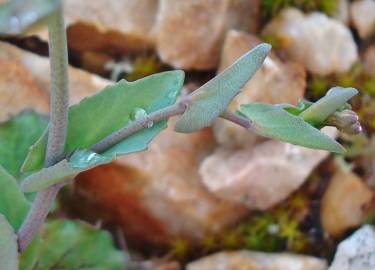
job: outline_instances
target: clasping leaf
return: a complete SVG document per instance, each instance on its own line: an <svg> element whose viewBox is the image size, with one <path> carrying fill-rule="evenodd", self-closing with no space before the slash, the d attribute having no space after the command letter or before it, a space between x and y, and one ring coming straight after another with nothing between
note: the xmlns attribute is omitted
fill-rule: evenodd
<svg viewBox="0 0 375 270"><path fill-rule="evenodd" d="M191 94L191 104L177 122L174 129L178 132L190 133L210 125L219 115L225 111L233 98L239 93L241 89L246 83L256 72L260 68L271 48L269 44L264 43L257 46L245 54L229 67L220 74L202 86Z"/></svg>
<svg viewBox="0 0 375 270"><path fill-rule="evenodd" d="M251 103L253 104L242 105L240 106L239 113L252 121L252 130L260 135L271 138L310 148L326 150L337 153L343 153L344 149L340 144L305 121L302 117L294 115L286 111L280 106L261 103Z"/></svg>

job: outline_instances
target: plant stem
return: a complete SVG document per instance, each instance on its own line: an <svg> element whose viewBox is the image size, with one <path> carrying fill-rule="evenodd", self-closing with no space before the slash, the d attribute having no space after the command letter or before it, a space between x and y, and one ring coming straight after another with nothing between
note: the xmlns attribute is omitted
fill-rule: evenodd
<svg viewBox="0 0 375 270"><path fill-rule="evenodd" d="M227 120L232 122L243 127L247 129L251 129L252 125L252 122L249 120L239 115L229 111L225 111L220 117Z"/></svg>
<svg viewBox="0 0 375 270"><path fill-rule="evenodd" d="M163 120L166 120L172 116L179 115L184 113L190 102L189 95L175 104L167 107L158 111L151 113L145 117L132 122L126 126L119 130L111 134L97 143L91 147L91 150L97 153L101 153L115 145L136 132L153 124ZM251 121L229 111L225 111L220 117L248 129L252 128Z"/></svg>
<svg viewBox="0 0 375 270"><path fill-rule="evenodd" d="M91 150L97 153L100 153L106 150L115 145L127 137L135 133L140 130L160 121L168 119L172 116L182 114L186 110L188 102L187 99L183 99L175 104L167 107L158 111L152 113L142 118L137 120L130 123L126 126L108 136L91 147Z"/></svg>
<svg viewBox="0 0 375 270"><path fill-rule="evenodd" d="M53 165L64 157L64 147L66 139L68 112L69 95L68 82L68 57L65 26L61 6L51 17L48 24L49 32L49 50L51 73L50 113L50 117L47 148L46 152L45 167ZM18 232L18 243L20 252L24 250L38 232L43 224L54 200L62 184L58 184L51 187L38 193L23 224Z"/></svg>

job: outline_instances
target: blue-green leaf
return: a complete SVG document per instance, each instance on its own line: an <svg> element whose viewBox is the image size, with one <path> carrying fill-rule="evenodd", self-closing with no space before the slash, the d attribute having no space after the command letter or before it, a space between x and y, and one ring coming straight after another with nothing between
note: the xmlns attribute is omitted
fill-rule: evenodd
<svg viewBox="0 0 375 270"><path fill-rule="evenodd" d="M34 270L61 269L72 270L76 269L109 270L121 270L125 269L125 257L123 253L115 248L111 237L108 232L94 228L86 224L74 221L64 220L54 220L46 223L41 233L41 240L34 243L32 247L27 251L33 256L21 256L21 270ZM26 264L27 262L31 262L32 266Z"/></svg>
<svg viewBox="0 0 375 270"><path fill-rule="evenodd" d="M10 0L0 6L0 34L11 35L16 35L23 34L27 31L32 27L34 27L39 23L47 18L55 11L56 11L60 4L60 0Z"/></svg>
<svg viewBox="0 0 375 270"><path fill-rule="evenodd" d="M308 123L303 120L300 116L296 116L287 112L279 106L261 103L251 103L253 104L241 105L240 108L239 113L252 121L252 130L258 134L267 137L275 139L310 148L326 150L337 153L343 153L345 150L340 144Z"/></svg>
<svg viewBox="0 0 375 270"><path fill-rule="evenodd" d="M16 235L13 229L4 216L0 214L0 269L9 270L18 270L18 258L17 239Z"/></svg>
<svg viewBox="0 0 375 270"><path fill-rule="evenodd" d="M191 104L177 122L175 128L176 132L190 133L210 125L219 115L225 111L233 98L239 93L241 89L246 83L256 72L260 68L271 48L270 44L260 44L245 54L229 67L220 74L192 93L191 98Z"/></svg>
<svg viewBox="0 0 375 270"><path fill-rule="evenodd" d="M143 115L159 110L175 103L176 99L179 94L183 84L184 79L184 75L183 71L170 71L156 74L155 74L133 82L121 81L104 89L99 93L93 96L86 98L78 104L71 107L69 111L69 121L67 138L65 149L66 153L71 153L79 149L88 149L97 142ZM128 137L106 152L118 155L131 153L144 150L151 139L155 137L160 131L166 127L166 121L162 121L154 125ZM24 171L34 171L42 168L45 156L45 148L47 141L47 136L44 136L31 148L22 169Z"/></svg>
<svg viewBox="0 0 375 270"><path fill-rule="evenodd" d="M23 180L21 184L21 190L24 192L34 192L39 191L53 185L73 178L79 173L90 169L96 166L108 163L113 160L114 155L100 155L88 150L78 150L67 160L65 159L52 166L43 169L37 172L30 175Z"/></svg>
<svg viewBox="0 0 375 270"><path fill-rule="evenodd" d="M326 95L314 103L300 114L305 121L315 126L319 126L323 124L326 119L331 115L338 109L344 105L349 100L359 92L354 88L350 88L334 87L329 90Z"/></svg>
<svg viewBox="0 0 375 270"><path fill-rule="evenodd" d="M20 175L20 168L27 155L29 147L34 144L41 135L46 126L48 121L47 117L38 114L34 112L25 111L5 122L0 124L0 165L17 179Z"/></svg>
<svg viewBox="0 0 375 270"><path fill-rule="evenodd" d="M4 215L15 230L18 230L27 214L30 205L24 195L19 189L17 182L6 170L0 166L0 189L1 193L0 198L0 214Z"/></svg>

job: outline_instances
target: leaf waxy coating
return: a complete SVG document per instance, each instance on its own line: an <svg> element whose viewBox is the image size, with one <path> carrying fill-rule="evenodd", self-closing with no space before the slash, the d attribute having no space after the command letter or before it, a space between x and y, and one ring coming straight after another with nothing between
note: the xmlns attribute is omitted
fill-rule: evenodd
<svg viewBox="0 0 375 270"><path fill-rule="evenodd" d="M256 72L260 68L271 48L269 44L264 43L257 46L242 56L228 68L211 80L192 93L191 98L191 104L177 122L175 126L175 131L183 133L190 133L210 125L219 115L225 111L233 98L239 93L241 89L246 83Z"/></svg>
<svg viewBox="0 0 375 270"><path fill-rule="evenodd" d="M291 143L297 145L303 146L315 149L319 149L326 150L337 153L343 153L345 150L340 144L308 123L304 121L301 117L291 114L284 110L279 106L261 103L251 103L253 104L241 105L239 113L252 121L252 130L258 134L267 137Z"/></svg>
<svg viewBox="0 0 375 270"><path fill-rule="evenodd" d="M12 270L18 270L18 259L17 238L15 233L13 229L4 216L0 214L0 265L1 269Z"/></svg>

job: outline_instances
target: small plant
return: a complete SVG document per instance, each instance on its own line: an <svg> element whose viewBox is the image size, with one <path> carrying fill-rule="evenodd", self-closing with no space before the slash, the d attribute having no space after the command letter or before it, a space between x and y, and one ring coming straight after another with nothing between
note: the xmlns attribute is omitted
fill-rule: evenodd
<svg viewBox="0 0 375 270"><path fill-rule="evenodd" d="M8 139L18 132L17 126L34 132L20 133L22 143L18 142L15 153L8 149L4 151L13 162L4 162L5 156L0 158L4 167L0 167L0 182L2 187L0 201L0 265L8 270L18 269L19 264L26 269L46 269L63 266L81 268L72 262L78 261L75 248L57 248L51 257L39 259L48 248L56 249L56 245L48 247L47 241L73 242L69 246L80 244L85 250L90 239L96 242L82 257L82 267L99 266L117 270L115 263L121 260L115 251L100 257L86 255L93 249L109 245L107 236L88 231L85 240L76 239L77 232L83 229L75 224L54 222L48 223L41 235L48 240L39 241L39 233L58 191L79 173L99 165L110 162L118 156L146 150L149 142L167 126L167 120L172 116L181 115L175 126L176 132L189 133L211 125L219 116L260 135L307 147L343 154L344 150L340 144L320 131L325 125L334 125L346 132L354 134L361 130L357 117L346 102L358 93L354 88L333 87L323 98L314 103L302 101L296 106L285 104L272 105L261 103L244 104L235 112L226 111L229 104L261 66L271 48L269 44L260 44L240 58L230 67L197 90L185 96L179 97L184 80L184 72L179 70L160 73L132 82L122 80L105 88L99 93L85 99L75 106L68 107L68 65L66 35L61 4L58 0L31 0L26 2L14 0L2 5L0 9L0 30L3 35L20 35L41 22L47 23L49 31L49 46L51 70L51 111L47 128L45 119L39 118L32 113L24 113L11 121L15 124L4 128L11 128L13 132L5 132L1 135Z"/></svg>

